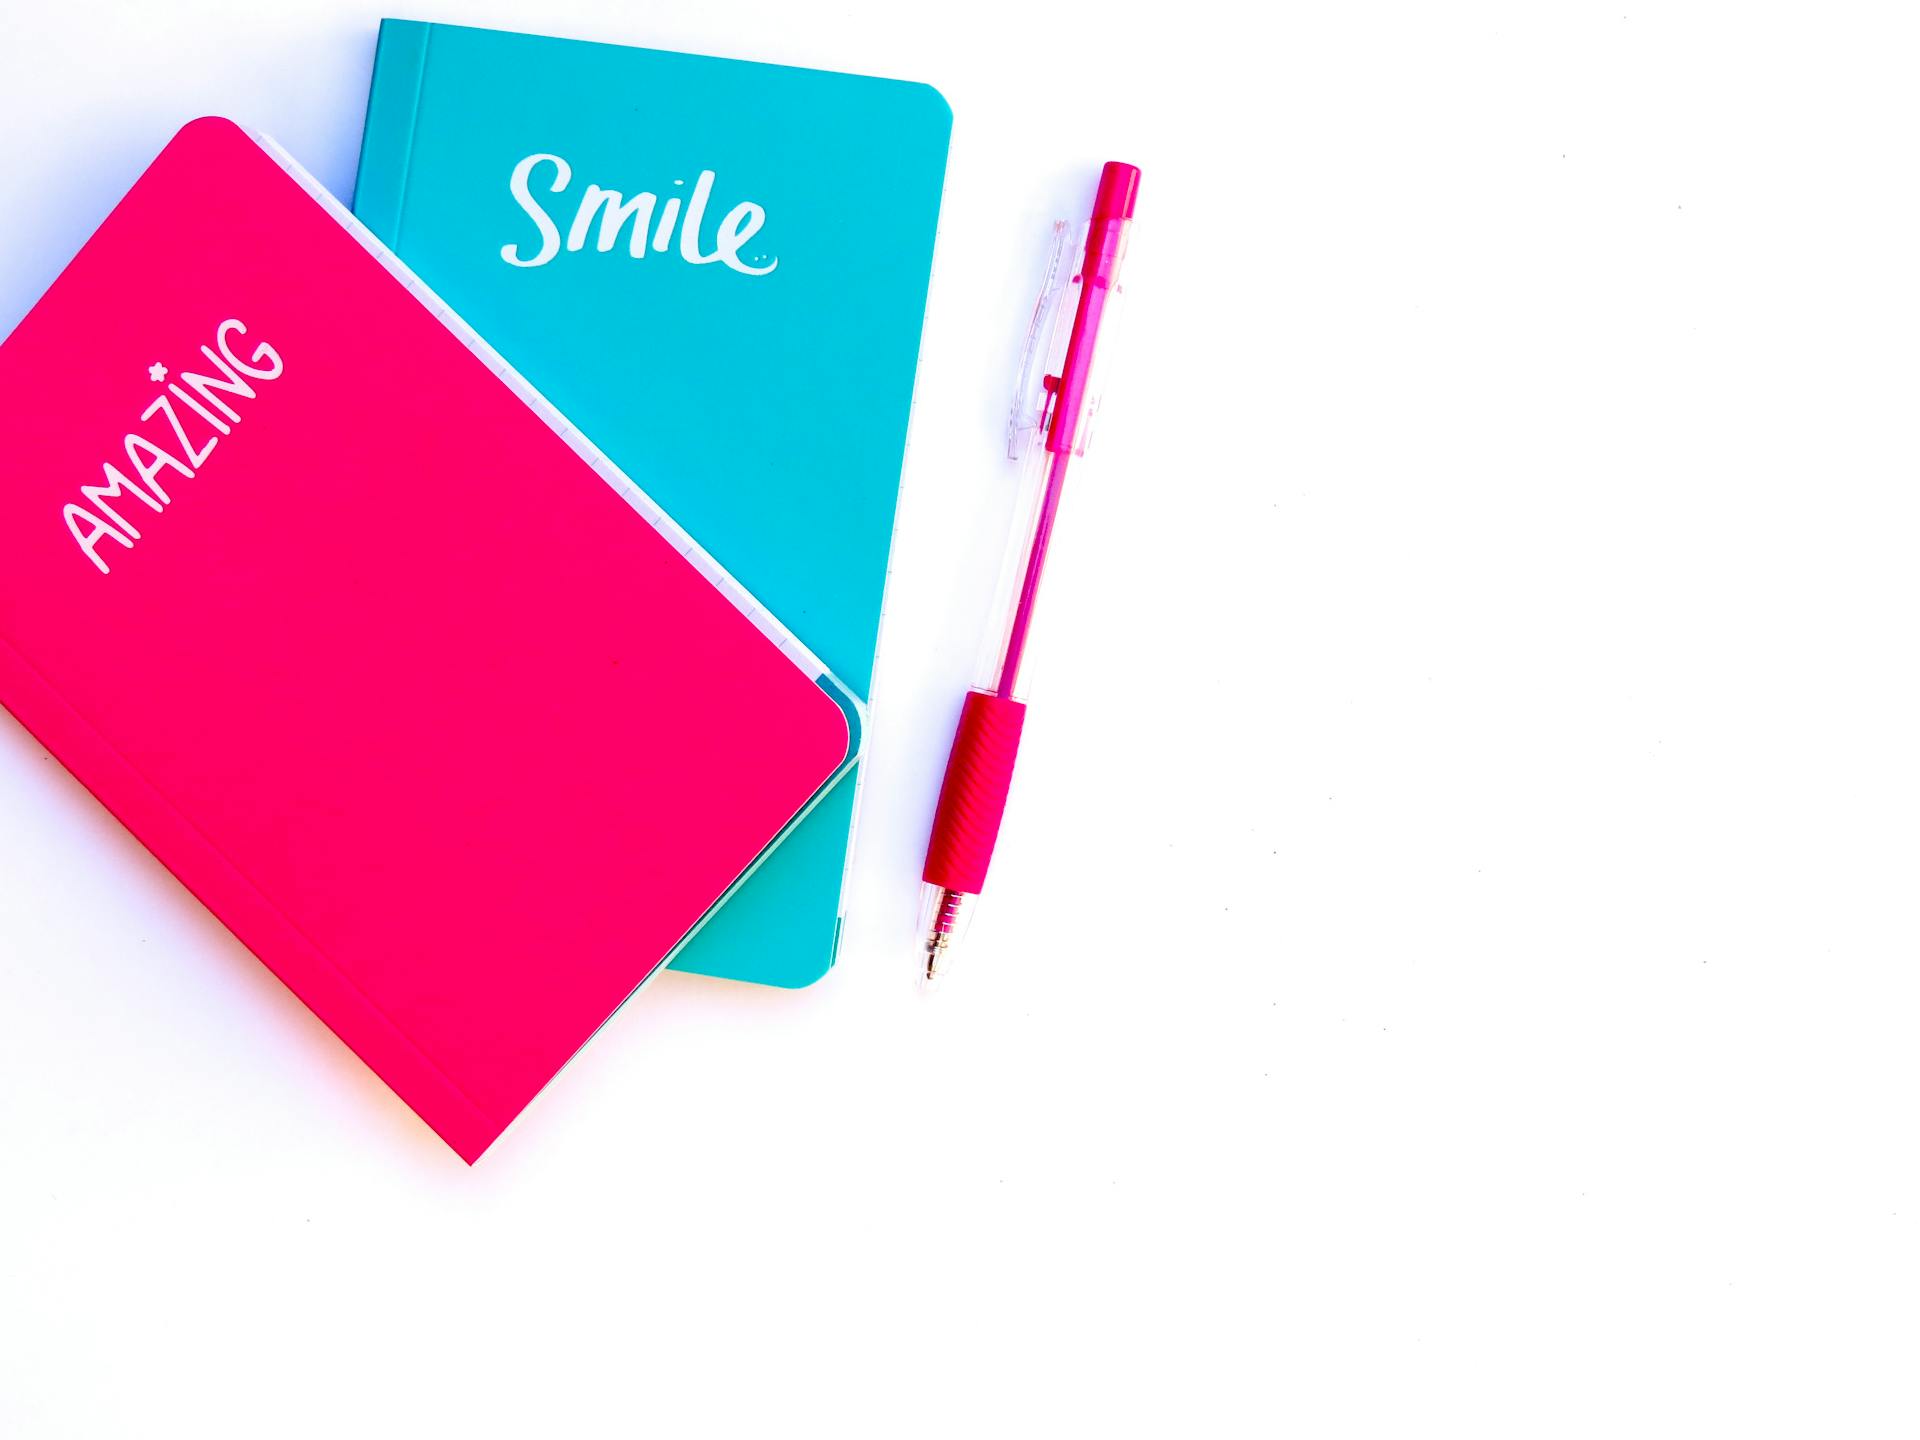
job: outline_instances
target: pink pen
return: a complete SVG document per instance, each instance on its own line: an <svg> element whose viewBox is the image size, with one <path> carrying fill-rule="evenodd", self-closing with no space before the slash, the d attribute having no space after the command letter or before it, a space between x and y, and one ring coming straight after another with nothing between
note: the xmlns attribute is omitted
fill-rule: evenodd
<svg viewBox="0 0 1920 1440"><path fill-rule="evenodd" d="M1103 167L1089 223L1078 235L1057 224L1052 264L1029 332L1026 361L1009 431L1009 456L1025 462L1022 502L1002 583L1001 624L993 633L982 674L964 701L936 810L923 874L925 979L942 975L975 897L983 888L1006 803L1025 713L1021 672L1041 580L1070 461L1085 452L1094 411L1097 343L1119 293L1118 275L1135 207L1140 171L1131 165L1110 161Z"/></svg>

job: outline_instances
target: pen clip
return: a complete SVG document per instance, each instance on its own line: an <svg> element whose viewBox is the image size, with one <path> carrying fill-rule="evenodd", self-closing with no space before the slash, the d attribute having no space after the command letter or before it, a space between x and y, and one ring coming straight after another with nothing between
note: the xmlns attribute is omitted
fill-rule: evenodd
<svg viewBox="0 0 1920 1440"><path fill-rule="evenodd" d="M1085 275L1091 226L1055 221L1045 280L1030 321L1008 426L1008 456L1015 461L1025 460L1034 448L1048 446ZM1110 237L1104 251L1108 259L1094 283L1109 285L1099 307L1105 323L1095 322L1103 342L1094 347L1090 329L1088 366L1079 392L1077 421L1070 436L1051 436L1053 449L1070 449L1074 455L1085 456L1102 398L1110 338L1123 307L1125 288L1112 271L1125 247L1125 222L1114 222L1120 233L1117 241Z"/></svg>
<svg viewBox="0 0 1920 1440"><path fill-rule="evenodd" d="M1045 279L1031 317L1023 349L1008 422L1008 458L1021 461L1036 444L1044 444L1071 329L1073 306L1068 300L1084 256L1084 237L1065 221L1054 222Z"/></svg>

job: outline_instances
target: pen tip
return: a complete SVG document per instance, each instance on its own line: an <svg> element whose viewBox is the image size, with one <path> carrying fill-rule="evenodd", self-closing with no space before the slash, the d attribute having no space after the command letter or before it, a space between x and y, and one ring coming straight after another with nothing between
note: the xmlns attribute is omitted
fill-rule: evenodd
<svg viewBox="0 0 1920 1440"><path fill-rule="evenodd" d="M935 986L945 974L943 963L946 952L947 937L943 935L934 935L925 942L925 964L921 979L923 988Z"/></svg>

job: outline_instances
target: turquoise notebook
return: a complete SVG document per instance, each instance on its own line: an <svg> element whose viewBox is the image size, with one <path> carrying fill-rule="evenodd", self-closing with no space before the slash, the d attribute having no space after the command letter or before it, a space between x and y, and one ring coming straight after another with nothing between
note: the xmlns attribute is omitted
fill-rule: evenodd
<svg viewBox="0 0 1920 1440"><path fill-rule="evenodd" d="M931 87L889 80L390 19L381 27L354 208L360 218L858 694L868 695L951 122L948 106ZM857 784L846 778L819 803L675 958L677 968L788 987L817 980L834 961Z"/></svg>

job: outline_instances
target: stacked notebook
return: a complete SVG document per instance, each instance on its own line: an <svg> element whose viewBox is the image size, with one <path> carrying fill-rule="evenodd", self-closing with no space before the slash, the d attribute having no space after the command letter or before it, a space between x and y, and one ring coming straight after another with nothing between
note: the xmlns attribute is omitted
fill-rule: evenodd
<svg viewBox="0 0 1920 1440"><path fill-rule="evenodd" d="M382 27L354 219L270 143L222 120L195 121L174 139L0 350L0 390L16 440L0 463L0 699L222 920L465 1159L475 1159L623 1001L664 964L785 986L809 983L833 963L862 732L950 118L932 90L896 82L404 22Z"/></svg>

